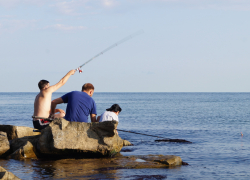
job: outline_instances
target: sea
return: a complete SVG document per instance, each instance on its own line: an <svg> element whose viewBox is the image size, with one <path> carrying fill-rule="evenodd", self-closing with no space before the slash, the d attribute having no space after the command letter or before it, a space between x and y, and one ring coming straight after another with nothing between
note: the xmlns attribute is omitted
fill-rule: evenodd
<svg viewBox="0 0 250 180"><path fill-rule="evenodd" d="M170 142L156 142L157 137L148 136L126 132L119 132L120 137L129 141L135 145L126 147L121 152L122 156L139 155L173 155L180 156L184 162L190 164L170 168L152 169L118 169L111 174L103 171L99 171L91 176L86 176L83 168L75 174L74 167L77 171L77 164L73 164L71 169L63 168L57 165L60 160L25 160L21 161L12 159L8 160L4 159L0 159L0 165L17 176L22 179L139 179L174 179L178 180L209 179L237 179L250 179L250 93L157 93L107 93L95 92L92 98L96 101L98 115L102 114L107 108L116 103L120 105L122 110L119 116L119 122L118 129L150 135L174 139L184 139L192 142L191 144ZM26 92L14 92L8 93L0 92L0 124L32 127L33 102L37 93ZM53 94L52 100L66 94L57 92ZM66 109L66 104L60 104L57 108ZM60 168L61 175L58 174Z"/></svg>

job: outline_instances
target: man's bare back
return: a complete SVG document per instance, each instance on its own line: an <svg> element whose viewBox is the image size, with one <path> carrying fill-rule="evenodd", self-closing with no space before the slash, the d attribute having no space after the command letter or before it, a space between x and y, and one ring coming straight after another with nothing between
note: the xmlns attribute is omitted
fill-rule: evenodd
<svg viewBox="0 0 250 180"><path fill-rule="evenodd" d="M54 92L66 83L69 77L75 73L75 70L71 70L56 84L52 86L48 83L41 88L39 87L40 88L40 92L36 97L34 103L34 111L33 116L48 118L50 114L50 110L52 94ZM65 116L65 112L63 110L59 110L60 113L59 114L55 114L55 118L63 117ZM46 81L45 79L44 81Z"/></svg>
<svg viewBox="0 0 250 180"><path fill-rule="evenodd" d="M39 117L43 117L48 118L50 114L50 108L51 104L52 92L44 90L43 90L36 96L34 104L34 114L32 115Z"/></svg>

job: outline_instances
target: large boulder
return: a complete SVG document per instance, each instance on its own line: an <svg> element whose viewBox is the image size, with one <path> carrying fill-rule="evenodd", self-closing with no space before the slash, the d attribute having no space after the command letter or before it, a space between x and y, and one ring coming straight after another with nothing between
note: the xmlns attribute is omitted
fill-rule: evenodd
<svg viewBox="0 0 250 180"><path fill-rule="evenodd" d="M5 132L0 131L0 157L5 155L8 151L10 149L10 145L7 137L7 133Z"/></svg>
<svg viewBox="0 0 250 180"><path fill-rule="evenodd" d="M21 180L21 179L17 177L12 173L7 171L7 170L0 166L0 179L3 180Z"/></svg>
<svg viewBox="0 0 250 180"><path fill-rule="evenodd" d="M61 155L78 153L83 154L93 153L97 155L106 156L112 155L120 151L124 144L124 140L119 137L115 130L119 122L114 121L100 122L89 123L75 122L70 122L62 118L53 121L49 126L42 130L38 143L38 148L41 153L49 155Z"/></svg>
<svg viewBox="0 0 250 180"><path fill-rule="evenodd" d="M0 125L0 131L6 132L7 134L8 140L11 140L17 138L21 138L27 136L31 136L38 135L41 133L39 132L33 132L34 128L27 127L23 126L4 125Z"/></svg>

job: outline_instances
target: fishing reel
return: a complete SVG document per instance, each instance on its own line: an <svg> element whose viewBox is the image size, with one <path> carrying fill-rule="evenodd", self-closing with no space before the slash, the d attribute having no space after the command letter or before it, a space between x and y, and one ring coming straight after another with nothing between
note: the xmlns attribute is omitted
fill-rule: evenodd
<svg viewBox="0 0 250 180"><path fill-rule="evenodd" d="M79 71L79 73L82 73L82 71L79 66L76 70L77 71Z"/></svg>

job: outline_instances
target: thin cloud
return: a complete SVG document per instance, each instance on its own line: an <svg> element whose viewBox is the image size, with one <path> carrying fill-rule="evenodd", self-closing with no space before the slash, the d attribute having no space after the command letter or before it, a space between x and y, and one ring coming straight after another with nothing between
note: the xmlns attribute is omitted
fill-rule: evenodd
<svg viewBox="0 0 250 180"><path fill-rule="evenodd" d="M9 15L1 15L0 18L13 18L15 16Z"/></svg>
<svg viewBox="0 0 250 180"><path fill-rule="evenodd" d="M167 8L172 6L176 8L183 7L181 8L210 9L214 9L237 10L250 10L250 0L142 0L118 0L120 1L114 0L66 0L62 1L56 0L0 0L0 6L10 8L14 8L18 6L28 5L42 7L46 10L54 11L63 14L67 15L78 16L88 14L94 14L103 10L118 9L125 9L129 10L133 7L142 7L145 5L162 6L166 5Z"/></svg>
<svg viewBox="0 0 250 180"><path fill-rule="evenodd" d="M66 1L53 3L49 6L55 9L57 11L63 14L70 15L80 15L88 13L89 14L95 13L97 11L104 8L115 8L118 4L118 2L114 0L72 0L70 1Z"/></svg>
<svg viewBox="0 0 250 180"><path fill-rule="evenodd" d="M117 5L119 4L115 1L113 0L102 0L102 3L104 7L106 7L111 8L116 6Z"/></svg>
<svg viewBox="0 0 250 180"><path fill-rule="evenodd" d="M0 21L1 27L0 25L1 32L8 32L12 33L25 28L33 28L37 22L37 20L25 20L9 19L5 20L7 19L3 20Z"/></svg>
<svg viewBox="0 0 250 180"><path fill-rule="evenodd" d="M21 5L26 4L31 5L35 5L40 6L45 4L50 1L46 0L0 0L0 6L2 6L6 8L11 8Z"/></svg>
<svg viewBox="0 0 250 180"><path fill-rule="evenodd" d="M79 14L77 12L77 7L78 9L81 5L79 4L82 4L78 1L68 1L70 2L63 1L65 2L60 2L50 5L52 8L57 9L55 10L63 14L70 15L75 15Z"/></svg>
<svg viewBox="0 0 250 180"><path fill-rule="evenodd" d="M54 25L45 27L44 29L54 29L64 31L70 31L83 30L87 29L86 27L82 26L69 26L61 24L56 24Z"/></svg>
<svg viewBox="0 0 250 180"><path fill-rule="evenodd" d="M173 5L176 7L183 7L207 9L214 9L233 10L250 10L250 1L248 0L148 0L143 2L152 3L164 3L167 5Z"/></svg>
<svg viewBox="0 0 250 180"><path fill-rule="evenodd" d="M115 8L121 2L117 3L119 2L115 0L65 0L63 1L55 0L8 0L0 0L0 6L7 8L15 8L19 6L26 5L28 5L42 7L51 9L62 14L69 15L79 15L86 14L86 13L90 14L104 8ZM120 1L126 4L127 2L125 1Z"/></svg>
<svg viewBox="0 0 250 180"><path fill-rule="evenodd" d="M115 26L110 26L108 27L103 27L104 31L105 30L117 29L119 27Z"/></svg>

